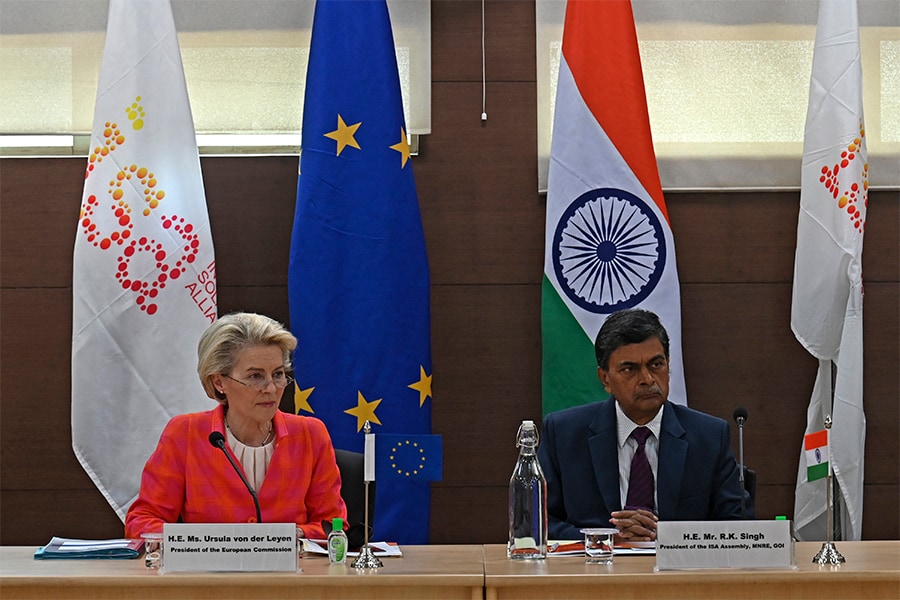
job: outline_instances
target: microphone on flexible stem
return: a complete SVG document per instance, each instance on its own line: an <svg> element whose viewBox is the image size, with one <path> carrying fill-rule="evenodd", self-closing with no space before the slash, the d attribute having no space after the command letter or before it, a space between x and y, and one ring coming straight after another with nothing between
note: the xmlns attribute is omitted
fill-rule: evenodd
<svg viewBox="0 0 900 600"><path fill-rule="evenodd" d="M242 481L253 498L256 512L257 523L262 523L260 506L256 492L249 483L232 457L227 451L225 447L225 437L220 431L213 431L208 438L211 445L222 450L231 465Z"/></svg>
<svg viewBox="0 0 900 600"><path fill-rule="evenodd" d="M735 409L733 413L733 418L737 423L739 431L739 473L741 488L741 519L746 519L745 483L744 472L743 431L743 426L747 419L748 415L747 409L742 406Z"/></svg>

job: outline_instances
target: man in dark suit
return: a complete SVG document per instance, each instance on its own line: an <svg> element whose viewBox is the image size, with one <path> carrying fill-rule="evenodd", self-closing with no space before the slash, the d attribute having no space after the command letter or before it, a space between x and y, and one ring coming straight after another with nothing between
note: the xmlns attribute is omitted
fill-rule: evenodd
<svg viewBox="0 0 900 600"><path fill-rule="evenodd" d="M655 540L657 520L718 520L741 519L741 487L738 466L732 454L728 424L722 419L667 402L669 375L669 338L656 314L635 308L610 315L600 329L595 344L599 378L611 396L609 400L561 410L545 416L538 455L548 483L549 538L554 539L581 539L580 527L617 527L620 539L636 541ZM752 506L746 513L752 518Z"/></svg>

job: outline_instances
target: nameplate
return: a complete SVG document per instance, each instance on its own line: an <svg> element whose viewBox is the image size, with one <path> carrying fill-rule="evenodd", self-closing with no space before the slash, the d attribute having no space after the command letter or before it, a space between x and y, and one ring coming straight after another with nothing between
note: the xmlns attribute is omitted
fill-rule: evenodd
<svg viewBox="0 0 900 600"><path fill-rule="evenodd" d="M742 521L658 521L656 548L656 570L738 568L794 568L794 559L790 520L751 520Z"/></svg>
<svg viewBox="0 0 900 600"><path fill-rule="evenodd" d="M297 571L296 523L191 524L173 523L163 526L163 557L160 573L190 571L229 571L242 572Z"/></svg>

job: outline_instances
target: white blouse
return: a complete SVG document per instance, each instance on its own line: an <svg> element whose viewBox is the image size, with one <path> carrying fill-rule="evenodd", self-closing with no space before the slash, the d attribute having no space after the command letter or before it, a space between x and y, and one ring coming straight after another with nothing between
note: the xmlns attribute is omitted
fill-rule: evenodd
<svg viewBox="0 0 900 600"><path fill-rule="evenodd" d="M243 469L248 481L255 491L259 490L263 482L274 451L274 436L270 442L259 447L246 446L236 438L230 429L226 427L227 439L230 447Z"/></svg>

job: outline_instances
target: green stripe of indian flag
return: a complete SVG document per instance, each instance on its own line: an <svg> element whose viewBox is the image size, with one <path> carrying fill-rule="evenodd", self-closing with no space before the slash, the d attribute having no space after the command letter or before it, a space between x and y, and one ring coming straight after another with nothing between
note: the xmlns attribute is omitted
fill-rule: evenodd
<svg viewBox="0 0 900 600"><path fill-rule="evenodd" d="M821 463L812 465L807 467L807 481L814 481L828 476L828 465L827 461ZM810 465L810 459L809 457L810 453L807 453L807 465Z"/></svg>
<svg viewBox="0 0 900 600"><path fill-rule="evenodd" d="M543 410L544 414L573 405L573 398L580 403L585 399L602 400L608 397L599 380L593 343L545 275L542 284L542 347L543 355L542 376Z"/></svg>

